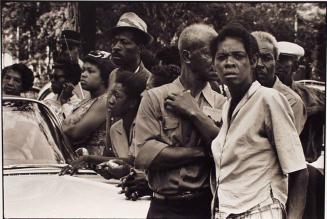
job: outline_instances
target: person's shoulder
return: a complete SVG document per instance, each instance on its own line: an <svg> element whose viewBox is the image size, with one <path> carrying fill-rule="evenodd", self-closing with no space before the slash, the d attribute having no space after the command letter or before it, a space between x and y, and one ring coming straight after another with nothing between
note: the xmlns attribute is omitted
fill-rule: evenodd
<svg viewBox="0 0 327 219"><path fill-rule="evenodd" d="M261 99L266 101L270 101L275 98L280 98L282 96L280 92L273 88L263 87L265 86L260 86L260 88L258 88L253 96L255 96L258 100Z"/></svg>
<svg viewBox="0 0 327 219"><path fill-rule="evenodd" d="M283 94L287 99L289 102L291 106L298 103L301 103L302 101L301 97L294 91L290 88L284 84L282 83L281 82L277 88L276 86L276 90Z"/></svg>
<svg viewBox="0 0 327 219"><path fill-rule="evenodd" d="M113 123L110 128L110 132L112 132L118 129L120 130L120 129L123 125L123 121L124 120L120 119L119 120Z"/></svg>
<svg viewBox="0 0 327 219"><path fill-rule="evenodd" d="M223 95L219 93L214 90L211 90L212 95L214 99L215 106L219 107L217 108L222 108L222 107L227 100L227 99L228 98Z"/></svg>
<svg viewBox="0 0 327 219"><path fill-rule="evenodd" d="M167 93L173 92L178 90L177 86L173 83L167 83L169 84L165 84L161 86L150 89L147 91L151 96L164 97L164 98L169 94Z"/></svg>

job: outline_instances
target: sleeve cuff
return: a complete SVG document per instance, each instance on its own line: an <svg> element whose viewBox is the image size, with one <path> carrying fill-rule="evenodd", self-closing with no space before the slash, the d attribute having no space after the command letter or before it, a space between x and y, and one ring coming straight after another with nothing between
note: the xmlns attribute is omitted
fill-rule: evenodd
<svg viewBox="0 0 327 219"><path fill-rule="evenodd" d="M153 161L161 151L170 145L163 143L156 140L148 140L142 145L135 159L135 168L140 169L149 169Z"/></svg>

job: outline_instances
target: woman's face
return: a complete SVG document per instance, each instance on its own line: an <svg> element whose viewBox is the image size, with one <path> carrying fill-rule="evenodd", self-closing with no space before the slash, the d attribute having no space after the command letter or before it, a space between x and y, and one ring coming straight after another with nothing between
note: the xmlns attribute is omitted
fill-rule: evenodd
<svg viewBox="0 0 327 219"><path fill-rule="evenodd" d="M89 62L85 62L83 66L83 71L81 75L81 79L80 81L82 88L89 91L96 90L102 85L104 85L104 82L102 78L101 77L100 69L96 65Z"/></svg>

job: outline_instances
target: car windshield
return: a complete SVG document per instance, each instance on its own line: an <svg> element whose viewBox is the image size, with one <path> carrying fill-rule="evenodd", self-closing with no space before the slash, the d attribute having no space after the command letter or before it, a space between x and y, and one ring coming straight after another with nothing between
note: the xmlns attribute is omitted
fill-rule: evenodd
<svg viewBox="0 0 327 219"><path fill-rule="evenodd" d="M3 156L4 166L10 165L31 164L60 164L65 163L65 160L54 140L53 131L54 133L53 127L48 124L50 119L46 117L44 109L42 105L36 102L33 102L21 100L2 100L3 112Z"/></svg>

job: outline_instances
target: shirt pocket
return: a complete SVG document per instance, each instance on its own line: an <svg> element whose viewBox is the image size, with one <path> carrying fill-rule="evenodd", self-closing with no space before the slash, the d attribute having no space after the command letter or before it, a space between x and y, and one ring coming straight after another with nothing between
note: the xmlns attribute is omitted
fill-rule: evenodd
<svg viewBox="0 0 327 219"><path fill-rule="evenodd" d="M165 142L169 144L170 145L174 145L180 142L180 134L178 134L179 132L180 126L180 122L177 118L169 116L164 116L162 119L162 131L161 136Z"/></svg>

